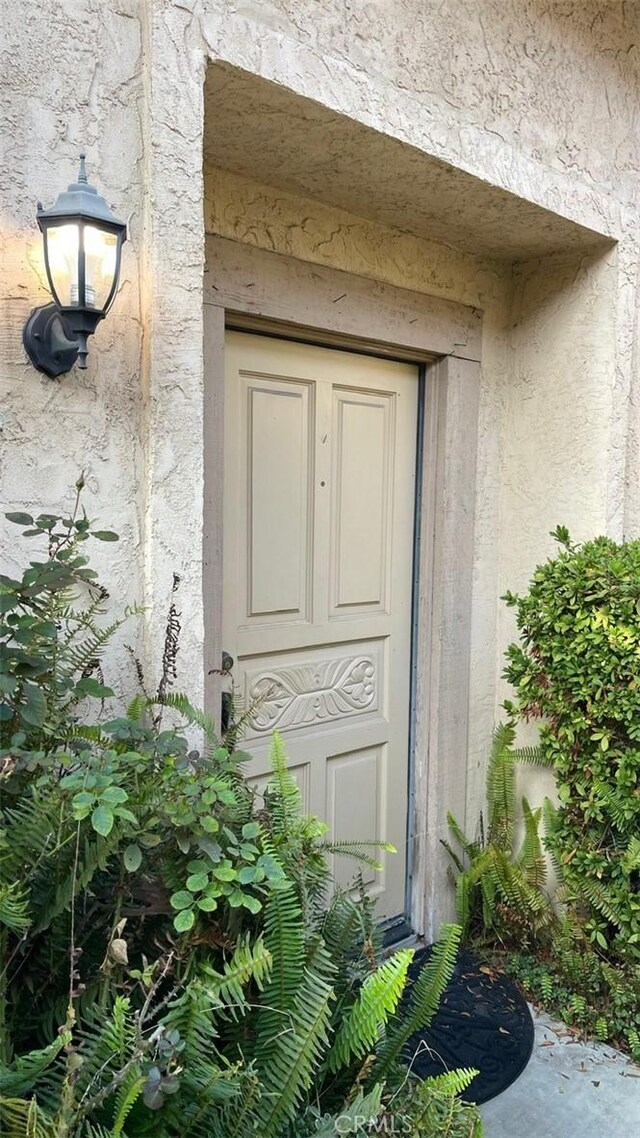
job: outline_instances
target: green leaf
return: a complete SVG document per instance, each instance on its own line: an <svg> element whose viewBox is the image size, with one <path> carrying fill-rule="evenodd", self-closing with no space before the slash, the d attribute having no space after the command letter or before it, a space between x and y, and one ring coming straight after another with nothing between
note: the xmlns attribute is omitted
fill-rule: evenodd
<svg viewBox="0 0 640 1138"><path fill-rule="evenodd" d="M30 683L25 683L23 689L23 697L25 702L20 708L20 714L22 719L27 723L33 726L39 727L44 723L46 716L47 709L46 700L43 693L40 688Z"/></svg>
<svg viewBox="0 0 640 1138"><path fill-rule="evenodd" d="M216 833L219 829L219 823L213 816L206 816L201 819L202 828L209 833Z"/></svg>
<svg viewBox="0 0 640 1138"><path fill-rule="evenodd" d="M42 513L35 520L35 524L48 531L52 530L58 520L58 516ZM21 523L22 524L32 524L32 521Z"/></svg>
<svg viewBox="0 0 640 1138"><path fill-rule="evenodd" d="M217 900L211 896L204 896L197 899L196 904L199 909L206 912L213 912L217 907Z"/></svg>
<svg viewBox="0 0 640 1138"><path fill-rule="evenodd" d="M189 876L186 883L188 890L192 893L200 892L205 889L208 884L209 879L207 873L196 873Z"/></svg>
<svg viewBox="0 0 640 1138"><path fill-rule="evenodd" d="M174 928L179 932L186 932L195 924L195 915L192 909L183 909L174 919Z"/></svg>
<svg viewBox="0 0 640 1138"><path fill-rule="evenodd" d="M210 869L209 864L203 859L192 859L187 864L187 868L190 874L203 874L207 875Z"/></svg>
<svg viewBox="0 0 640 1138"><path fill-rule="evenodd" d="M4 515L7 520L15 524L23 526L32 526L34 523L34 519L30 514L23 512L9 512Z"/></svg>
<svg viewBox="0 0 640 1138"><path fill-rule="evenodd" d="M198 841L198 845L201 850L208 855L212 862L217 863L220 859L223 851L218 843L207 837L201 837Z"/></svg>
<svg viewBox="0 0 640 1138"><path fill-rule="evenodd" d="M249 894L244 894L242 903L243 907L247 909L254 914L258 913L262 908L262 904L259 899L254 896Z"/></svg>
<svg viewBox="0 0 640 1138"><path fill-rule="evenodd" d="M253 822L247 823L242 827L242 834L243 838L248 839L256 838L260 833L260 824L257 822Z"/></svg>
<svg viewBox="0 0 640 1138"><path fill-rule="evenodd" d="M138 818L129 810L122 806L115 806L115 815L119 818L128 821L134 825L138 826Z"/></svg>
<svg viewBox="0 0 640 1138"><path fill-rule="evenodd" d="M170 899L170 903L175 910L183 910L192 906L194 899L191 893L185 890L180 890L171 895Z"/></svg>
<svg viewBox="0 0 640 1138"><path fill-rule="evenodd" d="M112 697L114 694L113 690L109 687L100 683L95 679L91 677L86 677L79 680L75 687L75 692L78 698L83 698L88 696L101 699Z"/></svg>
<svg viewBox="0 0 640 1138"><path fill-rule="evenodd" d="M93 530L90 535L98 540L106 542L113 542L119 540L119 535L112 531L97 531Z"/></svg>
<svg viewBox="0 0 640 1138"><path fill-rule="evenodd" d="M13 676L6 673L0 673L0 692L7 694L12 694L15 690L17 686L17 679Z"/></svg>
<svg viewBox="0 0 640 1138"><path fill-rule="evenodd" d="M95 795L86 791L82 791L75 795L72 800L73 809L84 809L93 806L95 799Z"/></svg>
<svg viewBox="0 0 640 1138"><path fill-rule="evenodd" d="M134 843L127 846L124 852L124 865L128 872L134 872L139 868L142 861L142 851L138 845Z"/></svg>
<svg viewBox="0 0 640 1138"><path fill-rule="evenodd" d="M153 848L158 846L162 840L160 835L152 833L148 833L139 836L140 844L146 848Z"/></svg>
<svg viewBox="0 0 640 1138"><path fill-rule="evenodd" d="M214 868L212 871L213 875L219 880L228 882L236 879L236 871L231 865L223 865Z"/></svg>
<svg viewBox="0 0 640 1138"><path fill-rule="evenodd" d="M99 805L93 812L91 816L91 823L94 830L105 837L110 833L114 823L114 815L111 809L107 806L103 805Z"/></svg>
<svg viewBox="0 0 640 1138"><path fill-rule="evenodd" d="M123 803L128 800L128 794L122 787L116 786L109 786L100 795L101 801L108 803L110 805L115 805Z"/></svg>

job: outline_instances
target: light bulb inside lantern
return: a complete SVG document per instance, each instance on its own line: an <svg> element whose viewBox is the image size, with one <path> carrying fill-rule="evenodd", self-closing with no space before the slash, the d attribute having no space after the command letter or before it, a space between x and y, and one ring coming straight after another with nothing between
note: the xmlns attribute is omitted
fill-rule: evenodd
<svg viewBox="0 0 640 1138"><path fill-rule="evenodd" d="M77 224L68 224L59 226L49 226L46 235L49 270L58 303L64 307L78 304L78 268L79 228Z"/></svg>
<svg viewBox="0 0 640 1138"><path fill-rule="evenodd" d="M105 307L110 295L116 271L116 265L118 238L116 234L91 226L86 226L84 232L85 261L86 283L86 306L101 309Z"/></svg>

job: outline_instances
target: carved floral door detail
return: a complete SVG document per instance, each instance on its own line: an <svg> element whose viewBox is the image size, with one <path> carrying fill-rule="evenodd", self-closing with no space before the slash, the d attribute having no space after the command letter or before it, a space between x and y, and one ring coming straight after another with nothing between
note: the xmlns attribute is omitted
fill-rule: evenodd
<svg viewBox="0 0 640 1138"><path fill-rule="evenodd" d="M273 729L281 731L308 810L327 820L335 838L383 839L395 843L399 854L385 855L383 871L368 876L368 889L378 897L381 917L403 912L406 865L410 644L417 388L417 369L405 364L242 333L229 333L226 340L223 631L224 645L235 658L234 681L240 698L255 709L245 747L254 757L247 775L261 785L268 775L268 746ZM355 866L336 858L336 879L346 884Z"/></svg>

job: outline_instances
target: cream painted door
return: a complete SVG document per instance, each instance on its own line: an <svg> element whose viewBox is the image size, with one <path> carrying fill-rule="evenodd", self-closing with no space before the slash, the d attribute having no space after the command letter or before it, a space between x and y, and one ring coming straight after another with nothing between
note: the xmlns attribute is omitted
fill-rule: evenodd
<svg viewBox="0 0 640 1138"><path fill-rule="evenodd" d="M364 871L369 891L377 897L380 917L392 917L404 911L408 785L409 693L416 421L418 384L416 367L356 354L241 333L229 333L226 340L223 621L225 649L234 657L234 689L245 705L258 704L243 746L254 756L246 774L260 785L267 779L270 735L281 731L307 809L328 822L335 839L383 839L397 846L397 854L384 854L382 872ZM336 856L334 870L338 883L347 884L356 869L353 860Z"/></svg>

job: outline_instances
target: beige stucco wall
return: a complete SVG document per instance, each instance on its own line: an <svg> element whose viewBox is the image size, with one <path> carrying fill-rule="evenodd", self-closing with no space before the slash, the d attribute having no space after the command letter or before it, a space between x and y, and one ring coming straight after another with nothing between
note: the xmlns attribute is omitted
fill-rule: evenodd
<svg viewBox="0 0 640 1138"><path fill-rule="evenodd" d="M114 5L110 10L87 4L14 3L1 5L0 24L2 77L0 81L0 354L0 499L3 509L54 510L71 505L79 471L87 472L86 509L122 534L119 546L92 545L116 604L142 598L142 565L138 559L145 502L139 491L144 481L140 371L141 341L140 261L144 204L140 167L143 145L142 112L142 36L136 3ZM122 284L113 315L95 334L88 371L75 372L56 383L33 371L22 348L22 326L32 307L50 301L45 281L41 238L34 221L37 197L49 205L60 190L77 176L79 151L87 149L89 169L119 216L129 218L129 241L124 250ZM3 559L13 569L21 558L20 531L9 525L3 528ZM140 628L127 629L133 645Z"/></svg>
<svg viewBox="0 0 640 1138"><path fill-rule="evenodd" d="M181 574L180 601L184 622L180 684L202 698L202 522L203 374L201 306L205 216L202 172L203 82L208 59L250 72L500 188L508 207L502 232L498 215L493 238L509 249L518 236L518 198L619 242L613 248L514 262L512 255L488 259L369 219L367 201L347 212L225 172L207 171L206 224L213 231L482 308L485 314L473 616L470 797L479 797L481 765L497 706L501 652L511 629L497 599L504 588L524 585L533 563L551 548L548 530L563 521L581 538L604 528L617 535L640 533L639 456L637 417L638 112L639 7L605 0L382 0L352 4L336 0L15 0L0 11L3 77L0 89L0 183L2 226L0 343L2 387L1 499L6 508L61 505L81 467L88 473L88 508L123 534L119 548L100 549L115 597L145 600L149 615L137 634L151 674L157 669L161 632L173 571ZM46 299L38 234L33 220L36 197L48 203L75 173L77 152L86 146L90 171L117 212L131 218L122 285L114 309L91 343L89 370L51 382L33 372L21 351L21 327L32 306Z"/></svg>

